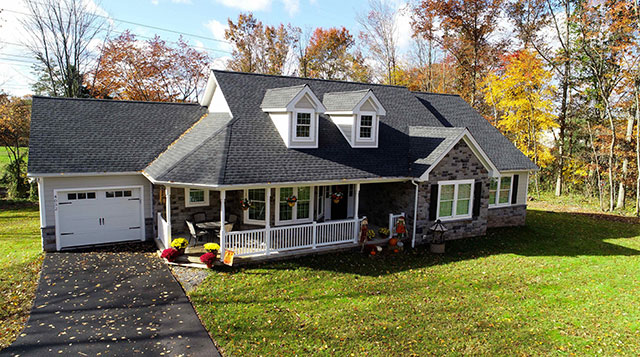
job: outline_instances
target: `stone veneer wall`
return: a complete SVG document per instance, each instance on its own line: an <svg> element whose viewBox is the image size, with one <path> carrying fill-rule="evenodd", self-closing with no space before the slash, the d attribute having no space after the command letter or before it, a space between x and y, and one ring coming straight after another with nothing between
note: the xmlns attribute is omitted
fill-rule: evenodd
<svg viewBox="0 0 640 357"><path fill-rule="evenodd" d="M477 182L482 182L481 201L479 215L470 219L442 222L449 229L445 235L445 239L456 239L483 235L486 233L488 214L489 184L488 172L466 143L461 140L438 164L430 173L428 182L420 183L418 203L418 215L416 241L420 242L424 235L429 241L431 233L429 229L435 222L429 220L429 210L431 190L431 185L443 180L452 180L473 179Z"/></svg>
<svg viewBox="0 0 640 357"><path fill-rule="evenodd" d="M490 208L488 211L488 220L487 225L489 228L500 227L504 227L521 226L525 225L526 215L526 205L522 204L520 205L508 206L504 207L494 208Z"/></svg>
<svg viewBox="0 0 640 357"><path fill-rule="evenodd" d="M410 182L394 182L392 183L384 183L362 184L360 188L359 209L359 216L366 216L371 224L382 227L388 227L388 218L390 213L397 214L404 212L406 216L408 225L413 225L413 205L415 193L415 186Z"/></svg>

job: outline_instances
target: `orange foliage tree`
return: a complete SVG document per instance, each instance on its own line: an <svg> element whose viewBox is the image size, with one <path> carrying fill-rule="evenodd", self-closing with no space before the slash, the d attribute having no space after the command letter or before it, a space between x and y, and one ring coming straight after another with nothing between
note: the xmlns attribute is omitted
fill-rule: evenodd
<svg viewBox="0 0 640 357"><path fill-rule="evenodd" d="M177 47L171 47L158 36L146 41L137 41L136 36L126 31L118 37L107 41L101 48L100 57L95 70L88 79L87 85L93 97L127 100L166 101L197 101L202 94L207 79L210 59L208 55L191 47L188 43L181 38L177 42Z"/></svg>

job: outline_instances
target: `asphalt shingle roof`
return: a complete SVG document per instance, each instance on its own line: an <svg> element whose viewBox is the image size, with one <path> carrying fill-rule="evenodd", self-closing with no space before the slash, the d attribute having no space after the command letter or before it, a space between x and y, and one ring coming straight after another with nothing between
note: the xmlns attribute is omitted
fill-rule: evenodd
<svg viewBox="0 0 640 357"><path fill-rule="evenodd" d="M536 170L537 166L519 150L489 122L485 119L463 99L457 95L452 95L428 93L420 93L414 92L420 102L432 112L440 122L442 126L451 127L466 127L490 159L499 170Z"/></svg>
<svg viewBox="0 0 640 357"><path fill-rule="evenodd" d="M447 145L448 141L466 127L499 170L533 170L536 166L459 96L409 92L405 87L220 71L213 72L233 115L218 113L207 114L207 109L198 105L34 97L33 107L29 167L29 173L104 172L138 171L143 170L157 181L221 185L420 176ZM386 115L380 119L378 148L352 148L326 114L319 115L319 147L315 149L287 149L268 114L261 109L265 106L283 107L306 86L332 110L344 110L371 90L386 110Z"/></svg>
<svg viewBox="0 0 640 357"><path fill-rule="evenodd" d="M362 90L350 91L343 92L339 92L325 93L322 101L328 112L335 111L352 111L355 107L367 94L371 90L367 89Z"/></svg>
<svg viewBox="0 0 640 357"><path fill-rule="evenodd" d="M206 109L196 104L189 104L58 98L33 96L28 167L29 174L108 172L129 172L142 170L171 144L175 140L206 113Z"/></svg>

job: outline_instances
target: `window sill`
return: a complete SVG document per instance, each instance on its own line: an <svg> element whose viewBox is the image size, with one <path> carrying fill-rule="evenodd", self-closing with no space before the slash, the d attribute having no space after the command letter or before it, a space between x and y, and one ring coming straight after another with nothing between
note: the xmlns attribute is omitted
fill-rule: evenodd
<svg viewBox="0 0 640 357"><path fill-rule="evenodd" d="M209 203L207 202L199 202L195 203L189 203L185 204L186 209L187 208L194 207L204 207L209 206Z"/></svg>
<svg viewBox="0 0 640 357"><path fill-rule="evenodd" d="M472 214L467 216L463 216L447 217L444 218L442 217L437 218L436 220L440 220L442 222L451 222L468 220L472 220L473 218Z"/></svg>

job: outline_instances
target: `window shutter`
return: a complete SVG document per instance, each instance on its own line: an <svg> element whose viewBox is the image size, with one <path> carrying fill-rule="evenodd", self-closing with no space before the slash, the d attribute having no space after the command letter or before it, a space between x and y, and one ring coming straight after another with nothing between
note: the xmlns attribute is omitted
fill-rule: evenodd
<svg viewBox="0 0 640 357"><path fill-rule="evenodd" d="M513 175L512 184L512 194L511 203L516 205L517 201L518 189L519 175Z"/></svg>
<svg viewBox="0 0 640 357"><path fill-rule="evenodd" d="M435 221L437 216L438 194L438 186L437 184L433 184L432 186L431 184L430 202L429 209L429 220L431 221Z"/></svg>
<svg viewBox="0 0 640 357"><path fill-rule="evenodd" d="M475 182L474 192L473 211L473 217L475 217L479 216L480 212L480 208L482 195L482 182Z"/></svg>

